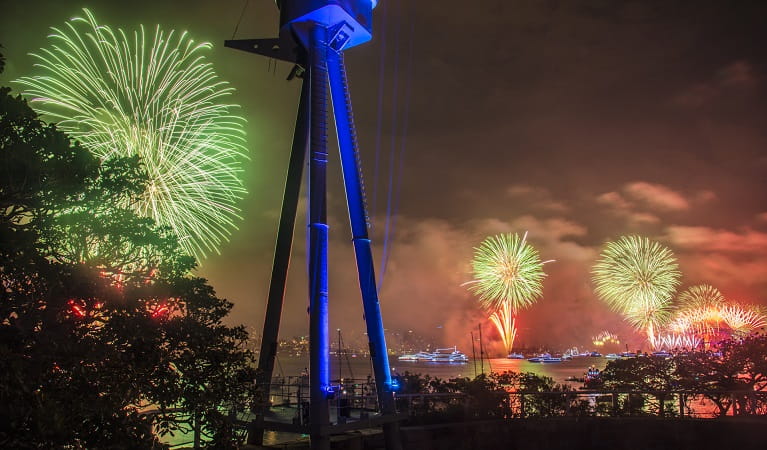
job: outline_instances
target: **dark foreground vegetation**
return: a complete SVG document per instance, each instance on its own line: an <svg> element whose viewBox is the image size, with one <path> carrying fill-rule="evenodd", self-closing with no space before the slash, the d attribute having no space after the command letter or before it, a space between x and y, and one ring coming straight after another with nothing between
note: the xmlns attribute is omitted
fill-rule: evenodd
<svg viewBox="0 0 767 450"><path fill-rule="evenodd" d="M541 417L591 417L644 416L681 417L766 416L767 409L767 336L759 334L721 342L717 346L717 351L698 351L679 354L669 358L650 356L611 360L601 374L599 382L590 384L586 390L574 385L556 383L552 378L529 373L513 372L482 374L473 379L461 378L446 380L407 372L400 378L401 388L398 400L399 409L409 415L409 424L421 424L479 420Z"/></svg>
<svg viewBox="0 0 767 450"><path fill-rule="evenodd" d="M41 121L23 100L0 87L0 341L0 448L159 448L157 436L193 428L211 447L233 448L240 439L227 412L243 408L250 397L253 374L251 354L245 350L246 330L221 323L233 304L218 297L205 280L191 275L196 262L181 252L174 234L135 214L130 206L145 189L146 178L141 162L134 158L99 161L55 128Z"/></svg>

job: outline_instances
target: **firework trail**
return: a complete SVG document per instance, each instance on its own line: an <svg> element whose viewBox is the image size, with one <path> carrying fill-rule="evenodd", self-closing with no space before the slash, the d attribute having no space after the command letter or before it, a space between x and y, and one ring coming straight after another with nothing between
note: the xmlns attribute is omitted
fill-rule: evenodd
<svg viewBox="0 0 767 450"><path fill-rule="evenodd" d="M663 334L659 334L656 338L656 347L662 349L670 350L679 349L686 349L691 350L700 346L702 342L700 338L693 334L686 334L667 333Z"/></svg>
<svg viewBox="0 0 767 450"><path fill-rule="evenodd" d="M618 336L608 331L602 331L597 335L592 338L592 342L594 346L600 347L604 346L608 344L620 344L620 340L619 340Z"/></svg>
<svg viewBox="0 0 767 450"><path fill-rule="evenodd" d="M680 274L676 260L669 249L644 237L634 236L623 236L616 241L607 243L592 271L596 294L615 311L623 315L626 320L636 328L644 330L650 342L654 347L656 330L669 320L671 311L671 301L679 282Z"/></svg>
<svg viewBox="0 0 767 450"><path fill-rule="evenodd" d="M246 194L241 178L246 152L244 141L244 119L233 112L238 106L224 103L234 90L218 78L204 54L212 47L207 43L195 43L186 32L163 31L159 26L149 33L142 26L131 34L99 25L90 11L84 9L84 17L74 18L62 28L53 28L50 45L34 55L36 73L18 80L35 109L100 158L139 155L149 177L149 182L140 202L133 206L137 212L173 229L186 252L201 258L227 240L240 217L236 204Z"/></svg>
<svg viewBox="0 0 767 450"><path fill-rule="evenodd" d="M475 256L472 263L474 279L466 284L473 293L477 294L482 305L490 313L490 317L502 338L507 352L511 351L516 334L515 320L518 311L530 307L542 294L542 282L546 275L543 270L543 265L552 261L541 261L537 250L526 242L527 232L522 236L509 233L488 237L475 250Z"/></svg>
<svg viewBox="0 0 767 450"><path fill-rule="evenodd" d="M767 324L767 317L761 308L751 305L745 305L728 302L719 290L709 285L698 285L688 289L679 296L679 307L669 325L669 329L676 333L682 333L695 336L707 344L735 336L742 336L751 333Z"/></svg>
<svg viewBox="0 0 767 450"><path fill-rule="evenodd" d="M710 341L711 337L719 333L723 325L722 309L725 305L726 300L719 290L709 285L704 284L690 287L679 295L677 302L678 308L669 326L672 331L690 334L694 334Z"/></svg>

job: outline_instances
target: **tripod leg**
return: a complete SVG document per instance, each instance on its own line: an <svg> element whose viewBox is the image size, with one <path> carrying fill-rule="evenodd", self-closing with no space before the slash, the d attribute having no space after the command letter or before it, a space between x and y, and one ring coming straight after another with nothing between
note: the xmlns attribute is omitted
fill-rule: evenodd
<svg viewBox="0 0 767 450"><path fill-rule="evenodd" d="M255 423L248 434L248 444L259 445L263 443L263 428L264 414L269 406L268 401L276 354L279 329L292 245L304 163L309 139L310 82L308 72L306 72L302 84L301 94L288 168L287 177L279 224L263 330L256 382L257 388L257 396L254 400Z"/></svg>
<svg viewBox="0 0 767 450"><path fill-rule="evenodd" d="M310 435L312 450L329 450L330 446L329 433L329 411L328 406L329 369L328 298L328 236L326 192L327 140L327 93L328 87L326 61L327 48L325 28L315 23L312 28L309 56L311 63L310 74L311 92L310 175L309 228L309 285L310 343Z"/></svg>
<svg viewBox="0 0 767 450"><path fill-rule="evenodd" d="M373 362L378 396L383 414L394 415L396 411L392 389L388 356L376 283L370 240L368 236L366 210L351 105L342 53L328 49L328 72L343 173L361 292L371 355ZM387 450L396 450L401 448L398 423L393 422L383 425Z"/></svg>

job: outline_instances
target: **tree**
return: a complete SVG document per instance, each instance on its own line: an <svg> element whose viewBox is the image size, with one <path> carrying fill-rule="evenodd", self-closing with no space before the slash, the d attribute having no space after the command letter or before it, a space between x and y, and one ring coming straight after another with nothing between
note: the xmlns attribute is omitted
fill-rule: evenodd
<svg viewBox="0 0 767 450"><path fill-rule="evenodd" d="M610 361L600 375L605 389L638 391L651 393L658 403L651 405L654 412L662 416L668 413L666 406L667 402L671 400L669 391L679 387L679 381L675 369L675 365L673 360L658 356L644 356L646 357L626 358ZM636 414L644 411L646 395L629 393L624 408L628 414Z"/></svg>
<svg viewBox="0 0 767 450"><path fill-rule="evenodd" d="M755 414L764 402L756 402L756 394L767 390L767 335L755 334L739 339L732 339L719 342L717 351L695 352L676 356L677 374L685 388L701 393L718 407L718 415L726 415L733 407L733 414Z"/></svg>
<svg viewBox="0 0 767 450"><path fill-rule="evenodd" d="M244 409L253 380L252 355L244 348L248 336L242 327L229 327L221 323L233 304L217 297L205 280L189 275L196 262L181 252L173 233L131 212L130 205L144 189L146 176L138 158L98 161L53 126L43 123L21 98L11 96L8 88L0 88L0 258L0 421L0 448L35 448L56 446L80 448L160 446L156 435L190 427L199 431L214 447L233 447L237 441L229 412Z"/></svg>

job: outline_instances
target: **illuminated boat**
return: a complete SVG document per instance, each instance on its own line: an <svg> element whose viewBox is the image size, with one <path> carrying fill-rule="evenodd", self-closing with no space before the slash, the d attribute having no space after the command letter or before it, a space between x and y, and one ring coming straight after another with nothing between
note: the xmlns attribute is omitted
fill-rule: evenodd
<svg viewBox="0 0 767 450"><path fill-rule="evenodd" d="M399 356L397 360L404 361L432 361L434 353L429 352L419 352L415 354L407 354Z"/></svg>
<svg viewBox="0 0 767 450"><path fill-rule="evenodd" d="M557 363L562 362L562 357L554 357L549 353L543 353L536 357L528 358L528 362L543 363Z"/></svg>
<svg viewBox="0 0 767 450"><path fill-rule="evenodd" d="M519 353L511 353L508 355L508 359L525 359L525 357L523 354Z"/></svg>
<svg viewBox="0 0 767 450"><path fill-rule="evenodd" d="M608 359L620 359L621 357L621 355L613 353L611 353L604 356Z"/></svg>
<svg viewBox="0 0 767 450"><path fill-rule="evenodd" d="M563 360L568 360L581 356L576 347L573 347L573 348L566 350L562 357Z"/></svg>
<svg viewBox="0 0 767 450"><path fill-rule="evenodd" d="M469 358L463 353L457 350L457 347L437 349L433 352L419 352L415 354L407 354L399 356L398 360L402 361L448 363L464 363L469 361Z"/></svg>
<svg viewBox="0 0 767 450"><path fill-rule="evenodd" d="M468 362L469 358L463 353L457 350L457 346L450 348L436 349L433 354L432 362L443 363L463 363Z"/></svg>

